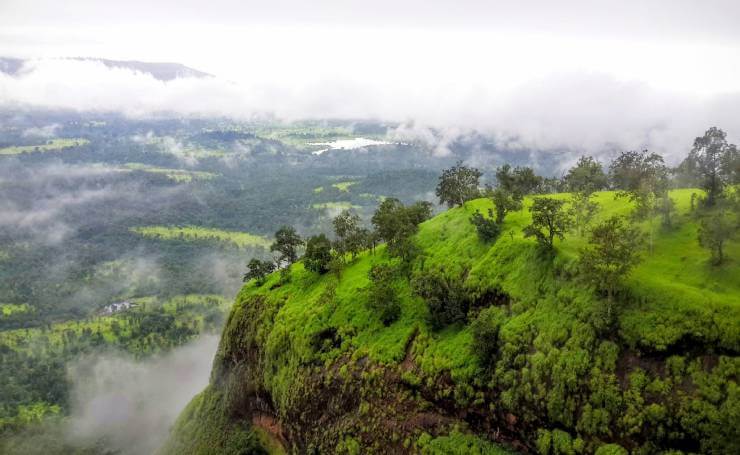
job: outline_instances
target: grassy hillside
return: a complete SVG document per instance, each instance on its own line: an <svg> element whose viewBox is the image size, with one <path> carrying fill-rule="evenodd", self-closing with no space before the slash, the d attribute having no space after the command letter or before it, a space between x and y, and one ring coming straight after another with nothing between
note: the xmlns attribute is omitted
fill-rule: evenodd
<svg viewBox="0 0 740 455"><path fill-rule="evenodd" d="M622 453L625 448L642 454L666 451L733 453L740 451L740 390L737 385L740 360L740 242L727 245L728 263L714 268L696 241L697 223L688 213L691 190L672 191L678 209L674 228L664 229L657 219L641 223L652 239L652 246L628 280L617 302L618 316L614 328L603 325L603 299L576 275L574 262L585 239L572 233L556 245L555 258L542 255L533 240L523 238L521 231L531 218L526 208L507 217L502 235L492 244L481 243L468 217L493 205L483 198L443 213L421 225L416 241L422 251L409 270L398 272L393 285L401 303L401 318L386 327L368 307L368 272L374 264L399 265L380 248L373 254L365 252L340 274L318 276L295 263L287 284L275 273L261 286L249 282L241 291L225 327L210 386L196 401L209 403L181 416L165 453L185 444L204 448L198 453L238 453L234 441L206 443L202 440L255 426L267 431L287 449L301 453L314 449L322 453L420 452L425 453L498 453L500 442L515 449L544 453ZM427 303L413 293L409 278L423 275L447 276L451 282L459 282L472 305L466 322L433 331ZM630 212L631 204L607 192L597 194L601 218ZM200 423L219 426L203 436L187 430ZM480 345L487 333L488 345Z"/></svg>

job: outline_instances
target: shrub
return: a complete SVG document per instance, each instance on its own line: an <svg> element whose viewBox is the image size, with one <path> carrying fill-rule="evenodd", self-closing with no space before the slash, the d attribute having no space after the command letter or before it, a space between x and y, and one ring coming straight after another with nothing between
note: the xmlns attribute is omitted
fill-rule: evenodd
<svg viewBox="0 0 740 455"><path fill-rule="evenodd" d="M467 270L458 276L450 276L442 270L430 270L417 274L412 281L412 287L415 293L426 301L430 311L430 323L433 329L439 329L447 325L465 321L470 304L470 299L467 291L464 286Z"/></svg>
<svg viewBox="0 0 740 455"><path fill-rule="evenodd" d="M503 309L496 307L490 307L482 310L477 317L471 324L471 328L473 339L472 349L479 357L483 366L492 366L498 351L499 331L505 317L505 313Z"/></svg>
<svg viewBox="0 0 740 455"><path fill-rule="evenodd" d="M500 233L501 229L497 223L493 218L493 214L491 209L488 209L489 217L487 218L478 210L470 217L470 221L476 228L480 240L484 242L490 242L496 239Z"/></svg>
<svg viewBox="0 0 740 455"><path fill-rule="evenodd" d="M368 290L368 305L370 309L377 313L384 325L389 325L400 317L401 310L400 303L395 289L393 283L396 274L394 269L390 266L386 264L374 265L369 272L369 276L371 283Z"/></svg>

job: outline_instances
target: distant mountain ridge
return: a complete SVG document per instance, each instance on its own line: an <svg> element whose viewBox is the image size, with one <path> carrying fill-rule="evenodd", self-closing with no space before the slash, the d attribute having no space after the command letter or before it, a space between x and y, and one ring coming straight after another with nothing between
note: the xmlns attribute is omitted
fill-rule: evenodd
<svg viewBox="0 0 740 455"><path fill-rule="evenodd" d="M58 60L69 60L99 62L110 68L123 68L151 75L156 79L162 81L169 81L181 78L200 78L213 77L213 75L184 65L179 63L169 62L151 62L114 60L90 57L65 57ZM25 59L4 57L0 57L0 72L14 76L20 74L23 69L24 65L33 59Z"/></svg>

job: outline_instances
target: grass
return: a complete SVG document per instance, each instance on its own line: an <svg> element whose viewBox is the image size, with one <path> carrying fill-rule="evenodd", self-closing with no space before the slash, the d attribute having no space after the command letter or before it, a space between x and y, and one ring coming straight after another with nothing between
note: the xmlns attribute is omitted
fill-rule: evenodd
<svg viewBox="0 0 740 455"><path fill-rule="evenodd" d="M38 152L53 152L88 144L89 140L81 138L59 138L57 139L52 139L43 144L22 146L13 146L0 148L0 155L13 155Z"/></svg>
<svg viewBox="0 0 740 455"><path fill-rule="evenodd" d="M146 237L164 240L203 241L215 241L233 245L240 248L258 247L265 248L269 248L271 241L265 237L244 232L223 230L219 229L195 226L146 226L131 228L131 231Z"/></svg>
<svg viewBox="0 0 740 455"><path fill-rule="evenodd" d="M341 191L344 192L348 192L350 186L357 184L357 182L355 181L342 181L344 182L339 182L332 184L332 187L336 188Z"/></svg>
<svg viewBox="0 0 740 455"><path fill-rule="evenodd" d="M29 305L25 304L0 304L0 315L5 317L20 313L25 313L30 311L33 309Z"/></svg>
<svg viewBox="0 0 740 455"><path fill-rule="evenodd" d="M670 193L678 208L673 228L661 228L658 218L639 223L644 232L652 232L652 246L626 281L618 306L616 328L599 333L602 299L574 275L576 260L587 239L572 232L556 244L555 257L542 254L533 239L523 238L522 229L531 222L531 197L525 198L523 210L508 215L499 238L491 244L481 242L468 218L478 209L485 214L493 202L482 198L444 212L422 224L415 239L422 252L413 269L417 271L439 269L449 276L465 276L465 289L476 297L493 290L509 297L508 304L490 308L501 312L495 360L485 366L476 351L471 324L454 324L436 332L429 326L427 303L412 293L408 279L399 277L394 285L402 308L400 319L385 327L367 305L368 272L373 264L391 262L382 246L373 254L365 252L343 270L340 278L306 271L300 262L291 267L289 283L281 284L279 273L272 274L261 287L250 281L240 292L225 330L214 368L228 370L227 361L250 345L259 347L260 368L250 386L265 388L281 416L288 413L302 390L305 377L314 373L320 364L327 370L342 359L363 360L394 372L411 352L414 366L408 380L427 388L427 394L441 394L462 410L481 402L499 412L510 413L522 421L523 435L542 447L556 447L563 453L591 451L614 438L632 444L639 442L642 426L632 423L659 419L644 397L616 379L644 373L640 366L616 364L630 355L643 356L659 371L668 371L668 362L690 365L674 383L689 385L673 388L664 384L665 376L653 376L649 401L668 410L663 415L675 414L676 419L659 423L701 442L704 451L729 443L719 430L732 411L733 371L740 367L737 357L719 357L720 368L705 370L695 353L740 352L740 239L727 244L728 261L719 268L708 264L709 253L696 241L697 221L688 213L691 194L698 190L675 190ZM494 453L462 433L428 439L423 447L438 448L444 453L456 453L451 447L476 447L477 453ZM601 208L597 220L630 213L633 205L609 191L594 195ZM313 340L328 329L336 331L340 343L327 351L317 352ZM709 424L698 427L691 423L697 408ZM440 390L440 378L450 375L453 385ZM482 391L496 389L489 402ZM549 196L568 200L568 193ZM690 340L690 351L683 343Z"/></svg>
<svg viewBox="0 0 740 455"><path fill-rule="evenodd" d="M170 180L180 183L188 183L194 180L209 180L219 176L217 174L209 172L188 170L169 168L156 167L138 163L128 163L124 166L129 170L140 171L155 174L165 175Z"/></svg>

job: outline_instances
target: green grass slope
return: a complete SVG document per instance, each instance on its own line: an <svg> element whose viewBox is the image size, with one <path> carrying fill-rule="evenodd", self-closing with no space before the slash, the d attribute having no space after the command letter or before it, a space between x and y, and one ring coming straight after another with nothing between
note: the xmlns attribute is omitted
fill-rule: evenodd
<svg viewBox="0 0 740 455"><path fill-rule="evenodd" d="M671 192L678 209L674 228L664 229L658 219L641 223L644 230L652 233L652 247L627 281L625 291L619 295L617 327L606 330L601 323L603 300L577 277L574 262L586 239L572 233L556 245L555 258L543 257L533 240L522 237L521 229L530 222L527 198L524 210L508 215L502 235L492 244L481 243L468 219L477 208L484 212L493 204L483 198L443 213L421 225L415 240L423 252L413 263L412 274L440 273L461 279L474 304L466 322L435 331L429 325L427 303L413 293L407 277L401 274L394 283L402 308L400 319L386 327L367 306L368 272L373 264L391 262L383 248L362 254L337 277L310 273L299 262L292 267L290 283L282 284L275 273L261 287L249 282L240 292L224 330L207 396L218 397L220 405L212 408L213 414L183 416L173 430L171 441L188 440L193 448L202 443L188 426L217 422L227 434L235 424L262 416L272 422L267 429L288 451L332 453L496 453L503 450L496 442L518 449L546 454L603 452L623 447L641 454L668 451L739 453L740 389L736 386L740 364L740 243L728 244L729 261L720 268L709 265L708 254L696 241L697 222L688 214L691 189ZM601 218L630 212L631 204L607 191L596 195ZM494 351L483 357L473 335L473 326L496 332Z"/></svg>

